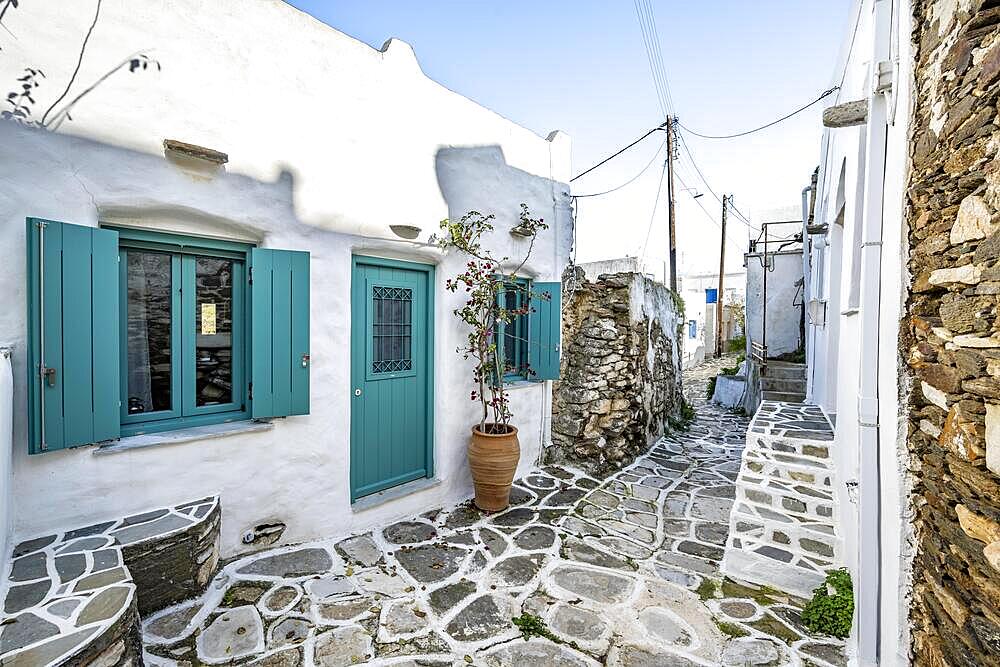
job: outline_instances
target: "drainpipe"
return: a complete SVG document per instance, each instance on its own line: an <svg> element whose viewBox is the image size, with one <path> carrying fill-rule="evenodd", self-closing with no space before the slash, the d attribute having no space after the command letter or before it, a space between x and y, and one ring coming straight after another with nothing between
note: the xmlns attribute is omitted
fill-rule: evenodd
<svg viewBox="0 0 1000 667"><path fill-rule="evenodd" d="M888 95L892 93L892 78L890 37L893 19L892 0L873 0L873 17L874 37L869 114L866 134L867 156L861 255L860 344L858 411L859 443L859 555L856 588L857 605L859 665L878 665L880 657L880 620L882 556L881 537L879 406L878 380L879 366L881 255L888 125Z"/></svg>
<svg viewBox="0 0 1000 667"><path fill-rule="evenodd" d="M811 184L802 190L801 195L802 217L803 287L803 306L807 320L807 331L804 342L806 355L807 366L806 370L808 379L806 390L806 402L811 402L812 391L813 351L813 341L814 327L808 318L808 304L811 298L811 243L808 230L809 222L809 195L812 189Z"/></svg>

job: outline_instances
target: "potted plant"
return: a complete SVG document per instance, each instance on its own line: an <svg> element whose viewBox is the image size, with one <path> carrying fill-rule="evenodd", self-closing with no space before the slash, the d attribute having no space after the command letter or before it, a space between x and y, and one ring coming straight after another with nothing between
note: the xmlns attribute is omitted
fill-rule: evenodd
<svg viewBox="0 0 1000 667"><path fill-rule="evenodd" d="M542 219L531 219L527 205L521 204L520 221L516 228L519 236L530 238L530 243L523 259L506 273L502 267L511 265L509 257L496 257L483 246L483 236L493 231L494 216L471 211L457 221L445 220L441 222L442 237L437 241L441 248L458 250L469 257L463 271L446 282L446 289L452 292L465 291L467 300L453 312L469 329L465 344L456 350L465 359L474 361L473 376L475 387L470 394L471 400L480 402L481 418L472 429L468 457L475 488L475 505L483 510L496 512L509 506L509 495L520 453L516 427L511 424L512 417L508 395L504 388L504 376L513 369L503 360L498 340L498 328L531 311L531 299L548 298L548 294L533 294L525 285L514 280L529 258L538 232L547 228ZM522 290L518 308L506 308L507 300L501 297L510 289ZM530 367L515 369L530 378Z"/></svg>

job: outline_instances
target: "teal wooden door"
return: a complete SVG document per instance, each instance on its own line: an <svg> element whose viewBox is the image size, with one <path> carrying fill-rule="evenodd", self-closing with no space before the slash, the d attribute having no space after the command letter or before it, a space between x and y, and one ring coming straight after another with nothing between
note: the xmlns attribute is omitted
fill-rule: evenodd
<svg viewBox="0 0 1000 667"><path fill-rule="evenodd" d="M433 267L415 263L356 256L353 261L351 315L351 501L420 478L433 477Z"/></svg>

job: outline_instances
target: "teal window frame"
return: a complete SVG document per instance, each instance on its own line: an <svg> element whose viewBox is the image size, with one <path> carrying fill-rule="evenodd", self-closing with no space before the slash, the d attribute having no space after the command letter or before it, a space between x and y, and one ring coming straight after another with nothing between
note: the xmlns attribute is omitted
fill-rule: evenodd
<svg viewBox="0 0 1000 667"><path fill-rule="evenodd" d="M529 368L529 314L515 316L511 323L498 322L497 329L497 338L498 356L505 366L502 378L504 383L510 383L527 381L531 379L527 370L519 370ZM497 304L499 308L509 309L506 298L513 287L516 301L514 308L521 308L530 300L531 280L523 277L503 277L502 282L502 288L497 295ZM509 358L506 347L507 329L512 328L512 332L517 344ZM508 357L511 361L512 370L506 368Z"/></svg>
<svg viewBox="0 0 1000 667"><path fill-rule="evenodd" d="M248 382L251 366L251 305L248 284L251 244L119 227L107 226L119 233L119 263L121 386L121 437L221 423L249 420L252 408ZM179 352L171 355L171 409L150 413L128 415L127 306L127 253L131 250L165 253L171 255L172 283L172 350ZM196 337L194 323L196 314L195 261L196 257L210 257L234 260L232 334L232 401L223 405L196 406Z"/></svg>

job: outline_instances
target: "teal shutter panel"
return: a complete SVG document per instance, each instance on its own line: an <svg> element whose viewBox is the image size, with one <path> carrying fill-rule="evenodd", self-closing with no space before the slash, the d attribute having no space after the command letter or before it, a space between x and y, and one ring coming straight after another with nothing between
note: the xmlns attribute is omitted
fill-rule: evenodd
<svg viewBox="0 0 1000 667"><path fill-rule="evenodd" d="M561 282L538 282L531 285L533 295L549 294L548 298L532 297L528 326L528 363L533 373L530 378L537 380L551 380L558 379L560 375L561 295Z"/></svg>
<svg viewBox="0 0 1000 667"><path fill-rule="evenodd" d="M251 329L251 417L262 418L309 414L309 331L310 311L309 252L253 248L250 255Z"/></svg>
<svg viewBox="0 0 1000 667"><path fill-rule="evenodd" d="M118 233L114 231L30 218L27 222L28 385L29 389L29 452L33 454L114 439L120 436L119 323Z"/></svg>

